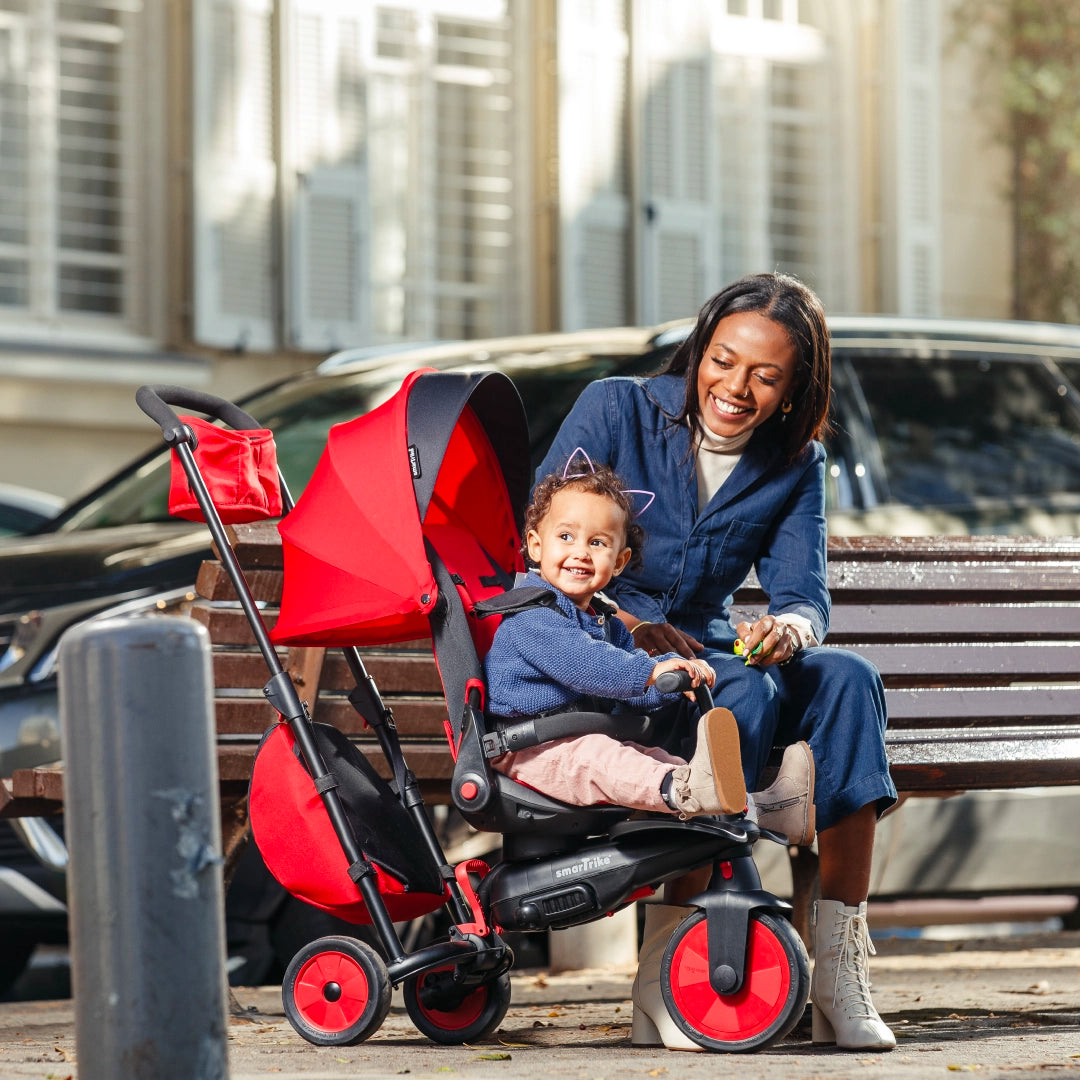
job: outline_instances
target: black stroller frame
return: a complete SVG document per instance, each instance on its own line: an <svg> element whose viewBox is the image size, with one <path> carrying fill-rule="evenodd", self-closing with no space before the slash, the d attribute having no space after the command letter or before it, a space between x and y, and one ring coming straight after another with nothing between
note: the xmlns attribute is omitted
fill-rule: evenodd
<svg viewBox="0 0 1080 1080"><path fill-rule="evenodd" d="M355 645L342 649L355 684L348 700L373 731L393 775L395 794L417 830L446 891L446 906L452 922L446 939L407 953L380 893L373 864L358 845L332 773L317 742L309 709L282 665L194 455L196 437L171 406L197 411L239 430L259 429L259 422L230 401L181 387L158 385L140 387L135 399L179 458L270 674L263 693L292 733L348 863L348 871L366 906L383 955L361 940L337 935L308 944L293 958L282 985L286 1013L299 1034L317 1045L351 1045L374 1035L387 1015L392 987L402 984L408 1014L421 1032L436 1042L461 1045L495 1031L509 1008L512 953L501 932L558 929L593 921L654 893L661 883L711 864L709 887L686 902L698 911L677 927L663 957L660 986L670 1016L682 1031L706 1050L746 1052L782 1039L801 1018L810 991L807 952L790 923L791 904L763 889L751 852L759 836L786 843L745 818L632 818L625 807L569 807L498 773L489 764L506 742L484 722L479 663L445 638L445 623L466 618L461 599L437 553L428 551L449 618L432 630L441 670L450 662L464 665L452 681L463 689L461 717L453 717L457 745L451 792L454 804L472 826L503 833L503 857L492 869L478 859L449 866L426 811L417 780L407 765L393 717ZM318 1009L306 1008L295 981L328 953L347 956L349 975L362 974L363 991L349 989L332 968L317 986ZM779 985L770 989L749 1026L730 1025L724 1007L762 994L758 967L765 952L783 969ZM523 746L597 729L591 713L532 720ZM354 995L344 1019L323 1022L321 1009ZM696 691L699 709L713 707L707 687ZM285 513L294 505L283 476L279 475ZM506 379L491 373L440 378Z"/></svg>

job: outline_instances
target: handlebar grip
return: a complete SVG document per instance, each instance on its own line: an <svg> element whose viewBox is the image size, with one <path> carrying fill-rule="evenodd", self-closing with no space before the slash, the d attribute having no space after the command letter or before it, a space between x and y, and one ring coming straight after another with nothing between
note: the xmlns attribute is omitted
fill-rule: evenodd
<svg viewBox="0 0 1080 1080"><path fill-rule="evenodd" d="M260 428L261 424L245 411L231 402L211 394L174 385L144 385L136 391L136 403L143 412L158 424L167 443L185 441L182 432L183 426L172 406L177 406L202 413L210 417L221 420L235 430L251 430Z"/></svg>
<svg viewBox="0 0 1080 1080"><path fill-rule="evenodd" d="M655 680L654 684L657 690L662 693L671 693L684 692L691 689L691 676L689 672L680 669L662 673Z"/></svg>

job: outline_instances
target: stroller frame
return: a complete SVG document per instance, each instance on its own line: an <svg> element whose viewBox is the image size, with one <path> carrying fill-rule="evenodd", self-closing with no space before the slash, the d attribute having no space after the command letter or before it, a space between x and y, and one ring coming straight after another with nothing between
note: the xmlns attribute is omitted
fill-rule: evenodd
<svg viewBox="0 0 1080 1080"><path fill-rule="evenodd" d="M178 457L269 671L263 694L292 733L348 864L348 873L365 903L383 955L360 940L342 936L323 938L302 948L290 964L282 985L286 1013L299 1034L317 1045L351 1045L372 1036L388 1014L391 988L401 983L409 1016L423 1033L438 1043L462 1044L492 1033L509 1008L512 953L499 933L563 928L589 922L653 894L660 883L711 863L713 871L708 888L686 902L699 912L683 921L667 946L661 970L661 992L671 1018L684 1033L707 1050L742 1052L762 1048L785 1036L801 1017L810 991L806 951L790 923L791 905L763 889L751 852L760 835L784 843L743 818L629 819L630 811L617 807L570 807L498 774L489 764L499 750L497 735L487 732L482 705L482 685L466 674L455 677L464 691L458 732L450 740L455 759L451 798L466 820L480 829L504 833L503 859L492 868L477 858L450 866L427 815L417 780L406 762L391 709L385 704L355 644L342 649L355 684L347 700L373 731L391 770L398 800L413 822L445 890L445 903L452 920L447 939L407 953L379 889L375 867L358 845L337 789L337 782L316 741L310 712L281 663L194 454L195 436L171 406L199 411L240 431L260 428L258 421L229 401L179 386L142 386L135 398ZM757 964L766 953L768 964L782 969L780 982L748 1027L718 1007L761 993ZM441 596L459 620L465 615L454 581L436 552L428 551ZM535 720L530 745L573 732L574 718L563 715ZM279 471L283 507L287 515L295 504ZM713 705L707 687L697 691L699 709ZM436 653L440 657L440 626L432 622ZM460 659L459 650L446 646L452 660Z"/></svg>

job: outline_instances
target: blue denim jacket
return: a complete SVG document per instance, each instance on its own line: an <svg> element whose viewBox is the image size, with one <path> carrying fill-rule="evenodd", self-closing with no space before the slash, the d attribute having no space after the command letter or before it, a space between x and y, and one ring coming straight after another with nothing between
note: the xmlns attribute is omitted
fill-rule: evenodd
<svg viewBox="0 0 1080 1080"><path fill-rule="evenodd" d="M625 571L604 590L613 601L642 620L669 621L709 646L729 650L736 633L730 621L731 596L754 567L773 614L794 613L808 618L818 642L825 640L831 607L826 580L826 526L824 514L824 447L813 441L790 463L782 458L774 432L780 414L758 427L736 467L699 516L695 467L688 426L672 422L686 396L683 376L663 375L648 379L613 376L587 385L569 414L537 473L537 478L562 469L575 447L583 447L595 463L610 463L629 488L656 492L656 500L639 518L647 533L643 566Z"/></svg>
<svg viewBox="0 0 1080 1080"><path fill-rule="evenodd" d="M679 698L679 694L662 694L647 683L657 662L678 655L670 652L653 658L636 646L622 622L610 615L612 608L596 605L598 610L580 611L567 596L532 571L523 580L523 586L548 588L555 595L561 613L539 605L502 619L484 663L488 694L487 712L502 716L532 715L560 710L587 696L604 699L596 708L609 712L632 711L650 711Z"/></svg>

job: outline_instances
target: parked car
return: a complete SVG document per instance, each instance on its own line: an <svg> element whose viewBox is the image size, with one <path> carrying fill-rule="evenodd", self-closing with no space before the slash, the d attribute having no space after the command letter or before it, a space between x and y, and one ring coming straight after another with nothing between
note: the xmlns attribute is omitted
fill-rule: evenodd
<svg viewBox="0 0 1080 1080"><path fill-rule="evenodd" d="M0 536L30 533L57 515L65 501L61 496L9 483L0 483Z"/></svg>
<svg viewBox="0 0 1080 1080"><path fill-rule="evenodd" d="M833 534L1080 533L1080 328L1011 323L932 321L868 317L832 319L835 363L835 432L828 442L827 513ZM71 505L33 535L0 543L0 774L60 757L56 686L57 642L62 631L78 621L129 612L183 608L210 542L205 527L168 518L166 453L159 447ZM280 464L294 495L301 493L317 462L330 426L374 408L394 392L407 372L418 367L502 370L519 386L529 419L534 463L542 457L570 406L587 382L612 374L644 375L660 368L691 325L680 323L661 326L341 352L306 374L284 380L247 398L242 405L275 432ZM49 819L28 822L0 824L0 992L26 961L34 942L64 933L62 850ZM1059 847L1043 883L1080 891L1080 849L1063 858ZM287 904L269 905L257 888L257 922L288 915L292 937L281 955L290 956L303 920ZM999 844L999 879L1003 888L1018 886ZM261 977L253 960L234 977L248 981ZM980 889L994 876L984 861Z"/></svg>

